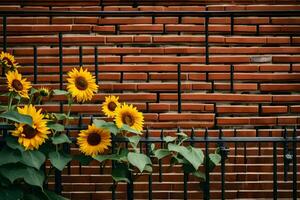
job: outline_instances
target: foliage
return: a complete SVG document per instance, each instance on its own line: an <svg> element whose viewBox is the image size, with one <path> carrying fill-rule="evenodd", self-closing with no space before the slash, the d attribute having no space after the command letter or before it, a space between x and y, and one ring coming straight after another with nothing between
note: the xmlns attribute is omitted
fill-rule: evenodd
<svg viewBox="0 0 300 200"><path fill-rule="evenodd" d="M0 120L7 125L15 125L16 129L2 136L4 143L0 151L0 196L8 200L18 199L23 200L33 200L37 199L48 200L63 200L64 198L45 188L49 177L53 172L52 168L61 171L73 160L77 160L83 165L88 165L93 160L97 160L102 167L109 163L113 166L111 174L114 181L131 183L133 177L145 173L152 173L152 157L159 159L170 157L171 165L180 164L184 172L192 174L200 179L205 179L205 175L198 169L206 159L210 160L208 168L211 169L219 163L221 157L217 151L205 158L201 149L196 147L182 145L189 137L183 133L178 133L176 137L163 137L167 148L156 149L153 143L146 155L139 147L144 123L144 116L133 105L119 102L119 97L112 96L106 97L102 107L104 113L110 120L106 121L95 118L87 130L81 130L77 138L69 138L67 129L70 119L76 119L76 115L71 117L71 108L74 101L81 103L91 99L96 92L97 86L91 73L81 67L79 71L74 69L69 75L67 90L53 90L49 88L37 88L31 87L30 91L17 91L25 83L11 78L10 82L12 89L7 93L0 95L8 98L8 105L0 105ZM45 110L38 110L35 108L56 95L62 95L68 97L68 113L49 113ZM65 150L76 141L82 154L72 155ZM7 62L0 59L0 63L7 71L17 72L19 65L7 66ZM121 141L125 141L129 145L124 145L124 142L114 142L116 138ZM30 96L24 98L24 92ZM83 97L81 90L86 90Z"/></svg>

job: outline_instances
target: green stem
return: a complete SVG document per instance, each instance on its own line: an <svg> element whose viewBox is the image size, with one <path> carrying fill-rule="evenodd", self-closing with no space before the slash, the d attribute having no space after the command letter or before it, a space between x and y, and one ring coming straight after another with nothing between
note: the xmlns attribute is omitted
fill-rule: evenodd
<svg viewBox="0 0 300 200"><path fill-rule="evenodd" d="M72 99L71 95L68 95L68 110L65 126L67 126L68 125L69 119L71 112Z"/></svg>
<svg viewBox="0 0 300 200"><path fill-rule="evenodd" d="M14 96L13 92L10 92L9 97L8 110L9 111L11 111L12 104Z"/></svg>

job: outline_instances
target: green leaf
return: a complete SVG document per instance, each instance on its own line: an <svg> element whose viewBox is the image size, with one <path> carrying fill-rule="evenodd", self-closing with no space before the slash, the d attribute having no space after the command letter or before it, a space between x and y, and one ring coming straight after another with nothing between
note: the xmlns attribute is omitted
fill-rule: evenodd
<svg viewBox="0 0 300 200"><path fill-rule="evenodd" d="M55 135L55 136L50 139L52 139L52 143L56 145L59 144L68 143L72 143L72 142L66 134L62 133L63 134Z"/></svg>
<svg viewBox="0 0 300 200"><path fill-rule="evenodd" d="M199 171L196 171L191 174L198 178L203 179L204 182L206 179L206 177L204 173Z"/></svg>
<svg viewBox="0 0 300 200"><path fill-rule="evenodd" d="M32 117L28 115L24 115L19 113L16 111L7 111L9 112L2 113L0 114L0 118L4 118L18 123L22 123L26 124L30 126L32 125Z"/></svg>
<svg viewBox="0 0 300 200"><path fill-rule="evenodd" d="M167 143L169 143L174 141L178 138L170 136L167 136L162 139Z"/></svg>
<svg viewBox="0 0 300 200"><path fill-rule="evenodd" d="M143 172L145 169L147 165L152 165L152 163L149 157L143 154L139 153L129 152L127 157L129 162L134 166L138 168L140 172Z"/></svg>
<svg viewBox="0 0 300 200"><path fill-rule="evenodd" d="M93 157L94 159L100 162L102 162L108 160L113 160L117 161L121 158L120 155L114 154L110 154L112 155L97 155Z"/></svg>
<svg viewBox="0 0 300 200"><path fill-rule="evenodd" d="M30 150L22 152L22 156L21 163L25 164L25 165L33 167L37 169L38 170L40 169L41 165L45 162L46 158L44 154L37 150Z"/></svg>
<svg viewBox="0 0 300 200"><path fill-rule="evenodd" d="M100 128L104 126L107 122L103 120L95 119L94 118L93 123L97 128Z"/></svg>
<svg viewBox="0 0 300 200"><path fill-rule="evenodd" d="M155 144L153 143L151 143L150 150L151 148L151 151L152 153L155 149Z"/></svg>
<svg viewBox="0 0 300 200"><path fill-rule="evenodd" d="M39 171L33 168L29 167L27 167L15 164L8 164L10 165L2 166L1 166L0 170L0 174L4 177L6 178L12 183L17 179L21 178L25 180L24 181L30 185L37 186L42 188L44 179L44 174L40 169Z"/></svg>
<svg viewBox="0 0 300 200"><path fill-rule="evenodd" d="M109 131L115 135L117 135L119 132L119 130L115 124L116 123L111 122L107 122L103 127L109 129Z"/></svg>
<svg viewBox="0 0 300 200"><path fill-rule="evenodd" d="M184 138L188 138L188 134L187 136L186 134L182 132L178 132L177 134L176 132L176 135Z"/></svg>
<svg viewBox="0 0 300 200"><path fill-rule="evenodd" d="M156 149L158 150L154 151L154 156L159 159L161 159L171 154L171 152L167 149Z"/></svg>
<svg viewBox="0 0 300 200"><path fill-rule="evenodd" d="M11 185L10 181L6 178L5 178L0 175L0 188L1 186L8 187Z"/></svg>
<svg viewBox="0 0 300 200"><path fill-rule="evenodd" d="M198 169L201 164L202 164L204 159L204 155L201 149L192 147L187 148L187 147L177 145L170 143L169 142L168 147L169 151L173 151L178 153L184 157L190 164L192 164L196 171Z"/></svg>
<svg viewBox="0 0 300 200"><path fill-rule="evenodd" d="M92 157L88 156L87 156L80 154L81 155L76 155L72 158L75 160L79 161L80 163L80 164L85 166L89 165L89 164L93 159Z"/></svg>
<svg viewBox="0 0 300 200"><path fill-rule="evenodd" d="M40 200L42 199L38 196L35 195L37 194L25 194L24 199L25 200Z"/></svg>
<svg viewBox="0 0 300 200"><path fill-rule="evenodd" d="M34 94L38 92L38 90L34 88L31 88L30 91L30 95Z"/></svg>
<svg viewBox="0 0 300 200"><path fill-rule="evenodd" d="M135 136L127 137L129 141L129 142L132 146L133 148L137 148L137 146L141 138L140 136L136 135Z"/></svg>
<svg viewBox="0 0 300 200"><path fill-rule="evenodd" d="M67 118L67 115L63 113L53 113L54 116L58 121L63 120Z"/></svg>
<svg viewBox="0 0 300 200"><path fill-rule="evenodd" d="M40 170L38 171L32 168L26 168L24 171L24 178L25 182L31 185L37 186L42 188L43 187L44 177L45 179L44 175L44 172Z"/></svg>
<svg viewBox="0 0 300 200"><path fill-rule="evenodd" d="M142 133L141 132L136 130L125 124L121 127L121 130L126 131L132 133L139 134L137 135L142 135Z"/></svg>
<svg viewBox="0 0 300 200"><path fill-rule="evenodd" d="M17 188L13 187L15 188L0 188L0 199L7 200L19 200L23 199L23 193L21 189Z"/></svg>
<svg viewBox="0 0 300 200"><path fill-rule="evenodd" d="M115 124L116 123L111 122L107 122L103 120L100 120L96 119L92 121L94 122L93 123L96 127L101 128L105 128L109 129L109 131L115 135L117 135L118 132L119 134L119 130Z"/></svg>
<svg viewBox="0 0 300 200"><path fill-rule="evenodd" d="M21 152L25 151L25 148L18 143L18 139L16 137L10 136L6 136L5 139L7 143L7 147L8 146L13 149L17 149Z"/></svg>
<svg viewBox="0 0 300 200"><path fill-rule="evenodd" d="M128 180L127 176L129 172L128 169L126 165L116 165L116 168L113 168L112 171L112 176L113 180L115 180L117 182L125 182L130 183L129 178Z"/></svg>
<svg viewBox="0 0 300 200"><path fill-rule="evenodd" d="M62 171L67 164L72 160L72 157L71 156L60 151L56 152L58 151L53 151L51 152L50 152L48 156L49 156L50 161L53 166L59 170Z"/></svg>
<svg viewBox="0 0 300 200"><path fill-rule="evenodd" d="M48 122L47 125L47 127L55 131L60 132L64 131L64 126L60 124L51 122Z"/></svg>
<svg viewBox="0 0 300 200"><path fill-rule="evenodd" d="M12 163L16 163L20 161L21 159L21 155L20 151L17 151L6 146L0 151L0 166L6 164Z"/></svg>
<svg viewBox="0 0 300 200"><path fill-rule="evenodd" d="M67 200L67 198L62 197L64 196L59 195L54 192L47 190L45 190L44 193L48 196L49 200Z"/></svg>
<svg viewBox="0 0 300 200"><path fill-rule="evenodd" d="M221 156L220 155L215 153L211 153L210 155L209 153L209 158L211 162L213 162L214 165L218 165L221 161Z"/></svg>
<svg viewBox="0 0 300 200"><path fill-rule="evenodd" d="M7 104L6 106L2 105L0 105L0 110L1 112L6 111L7 111L8 107L7 109Z"/></svg>
<svg viewBox="0 0 300 200"><path fill-rule="evenodd" d="M152 166L148 165L146 165L144 169L144 171L146 171L150 173L152 173L153 169L152 170Z"/></svg>
<svg viewBox="0 0 300 200"><path fill-rule="evenodd" d="M62 90L54 89L53 92L54 95L66 95L70 93L64 90Z"/></svg>
<svg viewBox="0 0 300 200"><path fill-rule="evenodd" d="M6 92L8 93L4 93L0 95L1 96L8 96L6 97L10 96L10 92Z"/></svg>

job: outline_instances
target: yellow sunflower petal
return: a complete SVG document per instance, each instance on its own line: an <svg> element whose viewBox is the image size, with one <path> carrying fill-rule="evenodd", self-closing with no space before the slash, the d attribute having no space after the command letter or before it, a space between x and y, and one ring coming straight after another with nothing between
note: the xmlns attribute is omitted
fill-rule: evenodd
<svg viewBox="0 0 300 200"><path fill-rule="evenodd" d="M84 102L92 99L92 98L97 91L98 87L98 86L95 81L95 77L89 72L88 73L87 69L83 70L82 66L79 70L79 71L75 68L71 71L68 74L67 83L68 81L67 88L70 93L71 93L72 97L76 99L77 102Z"/></svg>
<svg viewBox="0 0 300 200"><path fill-rule="evenodd" d="M46 125L46 120L43 119L43 114L40 113L42 112L37 111L35 107L34 106L30 104L31 105L26 105L22 108L18 107L18 112L22 114L30 115L31 116L33 121L33 125L31 126L24 124L16 124L16 129L12 132L12 136L18 137L18 142L22 145L23 145L26 150L29 149L29 150L38 149L40 145L42 145L48 137L47 135L50 134L49 128Z"/></svg>
<svg viewBox="0 0 300 200"><path fill-rule="evenodd" d="M133 105L128 105L124 103L124 104L116 108L115 113L115 122L118 128L120 128L125 124L138 131L142 131L143 129L144 119L143 114L136 109Z"/></svg>
<svg viewBox="0 0 300 200"><path fill-rule="evenodd" d="M9 71L6 73L7 83L7 84L9 91L14 92L15 92L21 96L21 97L25 98L29 98L28 92L31 87L31 86L30 82L26 81L26 79L22 79L22 75L17 72L19 71L16 70L14 71Z"/></svg>
<svg viewBox="0 0 300 200"><path fill-rule="evenodd" d="M92 157L102 153L110 146L111 146L111 142L110 133L108 129L102 128L98 128L93 124L94 125L89 125L87 130L81 130L78 136L77 141L80 151L84 153L85 155L92 156Z"/></svg>

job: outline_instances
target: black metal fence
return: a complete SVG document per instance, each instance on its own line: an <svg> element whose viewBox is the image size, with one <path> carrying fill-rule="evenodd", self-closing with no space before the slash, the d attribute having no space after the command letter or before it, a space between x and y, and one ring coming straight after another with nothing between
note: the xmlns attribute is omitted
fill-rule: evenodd
<svg viewBox="0 0 300 200"><path fill-rule="evenodd" d="M201 137L194 135L194 130L191 130L191 134L190 139L186 141L192 144L204 144L205 154L207 156L209 152L209 144L218 144L221 150L221 198L225 199L226 189L225 191L226 158L228 151L226 147L228 143L233 143L235 147L234 150L235 156L237 153L237 144L241 143L244 144L244 155L246 163L247 151L247 143L257 143L260 153L261 143L271 143L273 148L273 198L277 199L278 182L277 177L277 147L283 144L284 152L284 172L285 180L287 180L288 165L292 161L292 193L293 199L297 199L297 168L299 164L297 160L297 145L300 141L298 127L273 127L281 130L283 137L223 137L223 133L226 129L214 127L219 133L219 137L212 137L208 136L209 129L204 130L205 134ZM155 17L162 16L175 16L180 19L184 16L196 16L205 18L205 40L204 44L205 48L205 63L209 65L209 32L208 28L209 24L209 19L215 17L230 17L231 35L234 35L235 17L242 17L256 16L263 17L283 17L300 16L300 11L239 11L224 11L220 12L216 11L194 12L121 12L82 12L78 11L74 12L54 11L1 11L0 15L2 18L2 48L5 52L9 45L7 42L7 18L18 16L46 16L50 17L61 16L96 16L100 17L133 16L151 16L154 24ZM58 43L52 46L58 45L59 51L59 75L60 79L59 86L63 90L63 33L58 33ZM160 137L150 137L146 129L145 136L141 141L141 145L145 147L147 153L149 154L148 148L151 143L164 144L163 135L163 130ZM177 89L178 99L178 113L181 113L181 93L181 65L178 64L177 72L178 78L178 85ZM33 76L34 84L37 84L38 69L37 56L37 46L33 46L34 57ZM62 190L62 179L60 171L55 171L55 191L60 194ZM209 171L206 171L206 180L204 186L204 199L210 199L210 179ZM99 66L98 59L98 47L94 46L95 70L94 70L97 83L98 83ZM86 128L79 119L79 126L66 126L66 132L73 131L77 131ZM132 181L127 187L127 199L134 199L134 190ZM184 175L184 199L188 199L188 174ZM152 200L152 175L148 175L148 198ZM4 134L15 127L0 124L0 129ZM126 143L126 141L114 136L112 146L112 151L114 151L114 145L119 142ZM82 65L82 45L79 48L79 65ZM159 160L159 180L162 181L162 164ZM234 72L231 66L231 91L233 93L233 76ZM116 199L116 194L115 187L112 187L112 199ZM257 31L256 35L260 35L259 28L260 24L257 24ZM63 102L60 102L60 109L63 113ZM261 129L256 127L257 136ZM123 73L121 71L121 77L120 82L122 82ZM69 146L64 149L69 151ZM288 132L293 134L288 136ZM291 145L291 150L287 147ZM230 155L234 152L230 150ZM233 129L236 134L237 130ZM4 69L2 75L4 76Z"/></svg>

